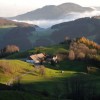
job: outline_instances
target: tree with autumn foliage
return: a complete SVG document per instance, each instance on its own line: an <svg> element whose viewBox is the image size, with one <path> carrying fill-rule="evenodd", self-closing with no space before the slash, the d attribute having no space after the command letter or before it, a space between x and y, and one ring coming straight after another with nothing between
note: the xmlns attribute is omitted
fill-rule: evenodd
<svg viewBox="0 0 100 100"><path fill-rule="evenodd" d="M1 48L0 56L5 56L9 55L13 53L19 52L19 50L20 50L18 46L14 45L9 45L5 46L2 50Z"/></svg>
<svg viewBox="0 0 100 100"><path fill-rule="evenodd" d="M99 45L91 40L88 39L84 37L81 38L77 40L79 41L76 42L85 44L91 48L98 49L100 49L100 45Z"/></svg>

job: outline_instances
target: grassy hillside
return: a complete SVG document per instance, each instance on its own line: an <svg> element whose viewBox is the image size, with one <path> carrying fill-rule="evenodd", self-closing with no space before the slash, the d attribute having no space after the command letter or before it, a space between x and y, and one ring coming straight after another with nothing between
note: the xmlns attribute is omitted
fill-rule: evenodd
<svg viewBox="0 0 100 100"><path fill-rule="evenodd" d="M19 60L0 60L0 83L6 83L15 77L20 75L28 71L31 71L33 68L33 66L29 64Z"/></svg>
<svg viewBox="0 0 100 100"><path fill-rule="evenodd" d="M60 63L59 62L59 66L52 66L48 64L44 66L46 67L44 68L45 72L42 76L41 71L41 67L43 66L39 67L33 68L33 66L27 63L17 60L2 60L1 59L0 64L4 62L8 65L10 66L7 67L11 68L12 72L13 73L4 73L0 72L1 75L2 73L2 77L0 74L2 80L0 80L0 83L5 83L11 80L12 76L19 76L21 75L19 83L21 84L17 83L19 81L14 81L16 82L16 85L19 84L16 88L18 91L13 90L13 91L3 91L2 90L0 94L4 94L2 95L4 96L0 95L0 99L1 98L0 100L16 100L16 98L14 99L14 95L16 96L18 96L19 100L23 98L25 98L23 99L30 98L30 100L51 100L55 99L60 98L60 100L63 100L64 98L68 98L68 96L66 94L69 90L67 87L71 88L70 89L71 94L73 92L72 90L76 88L79 88L79 91L88 91L87 97L88 96L89 96L90 91L94 90L93 91L97 94L95 95L99 95L100 91L100 79L99 75L92 74L88 74L86 69L86 65L87 66L85 62L78 61L72 62L74 61L64 61ZM27 73L26 75L22 75L22 74L26 74L24 73L31 71L34 70L32 73ZM10 98L7 96L12 94L12 92L15 94L13 95ZM84 87L85 84L86 86L87 87L83 89L85 90L81 90L81 87ZM9 76L10 77L6 80L4 79L8 77L6 76ZM83 93L81 94L85 95L87 94ZM26 95L23 97L22 94ZM2 98L5 96L6 96L6 98ZM62 74L62 70L64 71ZM76 85L79 84L78 86ZM80 87L78 87L79 85ZM71 98L70 96L69 98ZM9 61L9 64L8 63Z"/></svg>
<svg viewBox="0 0 100 100"><path fill-rule="evenodd" d="M19 100L23 98L23 99L30 98L30 100L62 100L66 99L75 100L90 100L94 99L95 100L99 100L100 98L100 68L99 64L93 61L91 61L95 64L91 63L90 64L90 60L86 59L80 59L70 60L67 58L60 61L59 62L59 63L53 65L49 63L45 63L44 65L33 65L20 60L26 59L29 55L37 53L45 53L51 55L53 55L63 53L63 57L66 53L66 56L69 56L67 55L70 51L71 45L65 42L65 44L61 44L44 47L37 47L33 49L22 52L17 53L8 57L8 60L4 60L0 60L0 76L1 78L0 83L6 84L8 82L15 78L14 83L13 81L13 86L9 93L7 92L9 91L2 91L0 92L4 94L3 95L7 96L8 99L9 100L10 98L8 97L13 91L15 96L18 96ZM81 42L81 43L86 42L82 45L82 47L86 44L88 43L88 47L90 45L94 47L96 45L91 45L91 43L94 44L96 44L92 41L82 39L85 41ZM77 39L76 43L77 42L75 46L79 48L78 44L81 44ZM92 67L93 69L89 71L87 68L87 66ZM99 55L99 48L97 53L96 51L96 55ZM18 60L9 60L10 59L20 59ZM15 97L11 96L11 99L11 100ZM24 94L25 96L25 98L21 95ZM80 49L78 48L77 52ZM1 95L0 98L3 98ZM6 100L4 99L0 99L1 100ZM90 50L89 47L88 50Z"/></svg>
<svg viewBox="0 0 100 100"><path fill-rule="evenodd" d="M0 66L3 66L4 69L4 66L7 66L7 69L10 68L10 72L7 72L7 70L4 70L2 73L2 67L0 67L0 83L6 84L8 82L14 78L14 77L21 76L20 79L22 89L21 91L23 92L19 92L13 91L14 93L15 94L9 98L9 97L7 96L12 94L12 91L8 92L9 91L1 91L1 93L0 94L4 94L0 96L0 100L9 100L9 99L13 100L13 99L15 100L17 99L14 99L14 95L16 96L18 96L19 100L22 98L24 98L22 95L23 94L25 94L25 98L29 98L28 97L31 99L29 100L40 100L38 99L43 100L45 100L46 97L42 96L45 95L40 93L46 89L48 89L48 92L50 89L50 94L53 90L52 91L51 86L55 86L55 85L57 82L62 82L59 85L61 84L63 87L63 78L65 78L73 76L76 72L72 71L65 71L62 75L61 70L56 70L49 68L45 68L45 75L41 75L40 70L42 69L38 68L40 69L35 68L31 65L27 63L17 60L0 60ZM29 73L25 75L22 75L28 72L33 71L31 70L35 70L31 73ZM32 91L34 93L35 91L36 95L31 95ZM44 85L39 85L38 82L40 83L41 81L43 84ZM49 85L50 83L50 87L45 87L45 85ZM17 80L15 80L16 85L17 84ZM48 99L48 100L52 97L47 97ZM17 87L19 88L15 88L19 90L20 87ZM6 96L6 98L4 97L2 96ZM36 86L36 88L33 87ZM28 92L29 94L26 93ZM24 92L23 90L24 88ZM60 78L60 81L59 80Z"/></svg>
<svg viewBox="0 0 100 100"><path fill-rule="evenodd" d="M17 86L16 88L18 91L13 90L14 94L10 98L7 96L12 94L12 92L11 90L8 94L8 91L1 91L1 94L4 94L2 95L7 97L4 99L3 98L0 94L0 96L1 100L7 100L5 99L9 100L9 99L13 100L13 99L15 100L17 99L14 99L14 95L21 99L22 98L24 98L22 95L23 93L25 96L25 98L31 98L29 99L32 100L46 100L51 100L59 98L64 98L60 100L62 100L65 98L67 98L66 92L69 91L68 88L67 88L68 86L71 90L70 91L71 91L76 88L79 88L79 91L87 91L88 88L88 94L89 92L93 90L95 93L99 95L100 91L100 79L99 75L95 75L95 73L88 74L86 69L87 65L85 62L77 61L64 61L60 63L59 62L59 66L52 66L48 64L46 65L45 66L44 71L45 69L45 74L42 75L41 73L41 69L42 65L41 67L32 68L34 67L29 64L18 60L6 60L7 66L8 64L12 70L13 73L7 74L9 73L1 73L2 75L1 79L2 79L0 83L5 83L12 79L15 76L20 76L21 74L20 80L20 85ZM81 90L81 87L84 87L84 85L87 85L85 89L83 90ZM32 73L28 73L27 72L31 71L34 70ZM9 77L6 81L5 79L8 75ZM4 60L2 61L1 59L0 63L2 62L6 62ZM16 79L15 83L18 84L17 81L18 82ZM22 75L23 74L25 74L26 72L27 74L26 75ZM78 83L80 87L77 86ZM64 71L62 74L62 70ZM7 63L8 61L10 64ZM82 94L85 95L87 95L86 94ZM16 73L15 71L16 69ZM28 91L28 95L27 93ZM34 94L36 95L33 95Z"/></svg>

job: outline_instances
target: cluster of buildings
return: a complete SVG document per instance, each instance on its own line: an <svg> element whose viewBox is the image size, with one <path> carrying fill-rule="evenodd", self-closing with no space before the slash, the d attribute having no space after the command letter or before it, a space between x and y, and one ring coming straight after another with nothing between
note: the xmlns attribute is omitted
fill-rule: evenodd
<svg viewBox="0 0 100 100"><path fill-rule="evenodd" d="M26 62L36 64L41 64L41 66L44 62L48 62L53 63L51 62L57 63L57 56L52 56L41 53L37 54L30 55L26 61Z"/></svg>

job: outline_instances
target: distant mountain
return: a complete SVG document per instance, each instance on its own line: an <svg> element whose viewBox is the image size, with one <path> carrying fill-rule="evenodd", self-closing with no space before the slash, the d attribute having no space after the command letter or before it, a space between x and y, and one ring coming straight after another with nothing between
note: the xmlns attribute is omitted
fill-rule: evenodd
<svg viewBox="0 0 100 100"><path fill-rule="evenodd" d="M55 43L58 43L64 40L65 37L68 37L73 38L80 37L84 36L90 39L96 41L94 42L100 43L100 19L96 18L98 17L94 17L90 18L89 17L85 18L81 18L74 21L66 22L58 24L55 25L50 28L56 30L52 33L51 38L54 42L55 40Z"/></svg>
<svg viewBox="0 0 100 100"><path fill-rule="evenodd" d="M23 20L55 20L60 19L66 16L66 14L69 14L74 12L79 13L87 11L93 11L93 9L88 7L83 7L79 5L72 3L65 3L57 6L53 5L43 6L45 7L41 8L37 9L24 14L20 15L10 18L10 19Z"/></svg>

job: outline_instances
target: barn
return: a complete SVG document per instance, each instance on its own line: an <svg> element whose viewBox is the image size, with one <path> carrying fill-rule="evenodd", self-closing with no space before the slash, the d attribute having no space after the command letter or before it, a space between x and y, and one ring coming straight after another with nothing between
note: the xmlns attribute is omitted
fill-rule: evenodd
<svg viewBox="0 0 100 100"><path fill-rule="evenodd" d="M30 55L26 61L26 62L33 63L40 63L43 58L44 60L45 56L43 53L38 54Z"/></svg>

